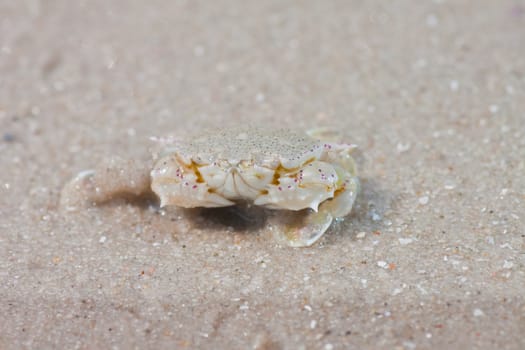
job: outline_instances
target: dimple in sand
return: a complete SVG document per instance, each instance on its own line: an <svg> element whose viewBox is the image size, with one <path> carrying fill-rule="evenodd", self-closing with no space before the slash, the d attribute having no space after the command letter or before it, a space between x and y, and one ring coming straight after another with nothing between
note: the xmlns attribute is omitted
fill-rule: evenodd
<svg viewBox="0 0 525 350"><path fill-rule="evenodd" d="M101 203L119 196L139 196L152 191L159 197L161 206L175 206L187 208L233 206L240 202L244 202L274 210L280 215L301 211L305 213L301 220L288 221L277 230L278 239L294 247L310 246L323 235L335 219L347 216L353 207L359 188L359 182L351 153L355 146L351 144L328 142L288 130L244 129L215 130L181 139L172 137L157 139L161 147L153 156L153 167L147 162L114 158L101 163L95 170L83 171L68 183L62 192L61 204L66 210L74 208L80 203Z"/></svg>

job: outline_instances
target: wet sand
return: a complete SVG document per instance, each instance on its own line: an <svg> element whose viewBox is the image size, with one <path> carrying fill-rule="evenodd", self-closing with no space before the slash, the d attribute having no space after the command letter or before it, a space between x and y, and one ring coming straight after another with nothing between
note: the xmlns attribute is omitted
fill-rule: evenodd
<svg viewBox="0 0 525 350"><path fill-rule="evenodd" d="M174 2L94 1L71 4L65 1L0 2L0 239L0 349L102 348L365 349L524 349L525 309L525 176L525 6L516 1L366 1L305 2L179 1ZM78 210L60 210L61 189L77 172L95 167L105 157L117 155L126 159L148 159L151 136L187 134L196 130L240 125L302 129L323 126L339 128L359 149L356 156L362 187L354 212L310 248L294 249L277 244L264 216L254 219L235 212L160 210L153 198L123 198Z"/></svg>

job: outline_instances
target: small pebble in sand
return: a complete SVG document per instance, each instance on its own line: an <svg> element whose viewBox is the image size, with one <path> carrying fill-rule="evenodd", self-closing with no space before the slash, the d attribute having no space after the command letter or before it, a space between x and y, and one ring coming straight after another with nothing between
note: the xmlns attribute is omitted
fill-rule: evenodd
<svg viewBox="0 0 525 350"><path fill-rule="evenodd" d="M407 245L413 242L413 239L411 238L400 238L398 239L400 244L403 245Z"/></svg>
<svg viewBox="0 0 525 350"><path fill-rule="evenodd" d="M374 211L372 214L372 221L376 222L381 220L382 217L376 212Z"/></svg>
<svg viewBox="0 0 525 350"><path fill-rule="evenodd" d="M424 205L428 204L429 200L429 197L425 195L426 196L420 196L418 200L419 204Z"/></svg>
<svg viewBox="0 0 525 350"><path fill-rule="evenodd" d="M365 238L366 234L366 232L362 231L358 233L357 232L356 237L357 239L361 239Z"/></svg>
<svg viewBox="0 0 525 350"><path fill-rule="evenodd" d="M455 189L456 185L453 181L449 180L447 180L446 182L445 180L444 188L447 190L451 190Z"/></svg>
<svg viewBox="0 0 525 350"><path fill-rule="evenodd" d="M392 291L391 295L394 296L398 295L398 294L402 293L402 289L400 288L396 288Z"/></svg>
<svg viewBox="0 0 525 350"><path fill-rule="evenodd" d="M489 109L490 113L495 114L499 111L499 106L495 104L491 104L489 107Z"/></svg>
<svg viewBox="0 0 525 350"><path fill-rule="evenodd" d="M379 261L378 260L377 265L378 267L385 268L385 269L388 268L388 263L385 261L381 261L383 260Z"/></svg>
<svg viewBox="0 0 525 350"><path fill-rule="evenodd" d="M402 142L398 142L396 146L397 151L398 153L402 153L406 152L411 149L411 144L408 142L404 143Z"/></svg>
<svg viewBox="0 0 525 350"><path fill-rule="evenodd" d="M477 308L473 310L473 316L477 317L484 316L484 312L481 309Z"/></svg>
<svg viewBox="0 0 525 350"><path fill-rule="evenodd" d="M435 27L438 25L439 21L436 15L432 14L429 14L426 18L426 25L431 28Z"/></svg>
<svg viewBox="0 0 525 350"><path fill-rule="evenodd" d="M262 103L263 102L264 102L266 98L264 94L262 93L258 93L255 98L256 102Z"/></svg>

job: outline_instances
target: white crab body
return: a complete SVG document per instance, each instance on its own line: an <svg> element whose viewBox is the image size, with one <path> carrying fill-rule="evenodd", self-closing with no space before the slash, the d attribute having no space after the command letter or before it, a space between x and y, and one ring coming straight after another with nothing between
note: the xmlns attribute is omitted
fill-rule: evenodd
<svg viewBox="0 0 525 350"><path fill-rule="evenodd" d="M258 130L229 130L216 133L203 135L188 141L172 141L162 152L151 173L153 191L158 194L161 200L161 206L170 205L185 207L218 207L232 205L239 200L246 200L273 209L301 210L307 208L311 208L317 211L319 204L329 198L333 198L336 191L344 189L348 177L353 176L352 169L345 169L343 163L350 146L325 143L283 130L271 133Z"/></svg>
<svg viewBox="0 0 525 350"><path fill-rule="evenodd" d="M245 201L272 209L299 210L310 208L318 213L321 203L325 207L321 215L312 217L314 223L323 226L322 231L316 239L325 231L334 218L346 216L351 210L359 185L350 153L355 146L347 144L328 143L286 130L269 131L257 129L247 129L233 130L229 129L209 133L183 140L171 139L163 140L164 148L160 153L151 174L151 188L160 198L162 206L172 205L189 208L196 207L220 207L234 205L239 201ZM309 245L303 240L296 245Z"/></svg>

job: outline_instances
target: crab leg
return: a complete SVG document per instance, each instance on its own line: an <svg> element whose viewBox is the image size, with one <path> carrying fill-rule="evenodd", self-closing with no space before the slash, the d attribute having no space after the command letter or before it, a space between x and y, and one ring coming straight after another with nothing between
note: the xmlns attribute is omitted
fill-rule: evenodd
<svg viewBox="0 0 525 350"><path fill-rule="evenodd" d="M359 181L356 176L355 165L350 155L351 149L349 146L341 149L336 153L327 154L325 158L330 161L337 175L336 191L333 194L333 198L324 201L319 207L317 211L311 210L303 217L298 217L294 214L291 219L285 219L284 230L278 236L288 244L293 247L302 247L309 246L316 242L325 232L328 229L335 218L342 218L349 214L353 206L359 190Z"/></svg>
<svg viewBox="0 0 525 350"><path fill-rule="evenodd" d="M275 230L274 234L278 241L280 241L292 247L308 247L315 243L326 231L330 226L334 218L329 211L321 210L316 212L311 209L305 209L309 212L305 214L302 212L284 213L280 212L272 219L277 221L279 229Z"/></svg>
<svg viewBox="0 0 525 350"><path fill-rule="evenodd" d="M317 212L310 209L306 215L300 218L296 217L285 220L284 230L280 235L281 240L283 240L289 245L293 247L306 247L311 245L317 241L326 231L330 226L335 218L341 218L349 214L351 210L358 193L359 185L357 178L353 177L349 177L344 190L336 194L334 198L326 201L321 204Z"/></svg>

